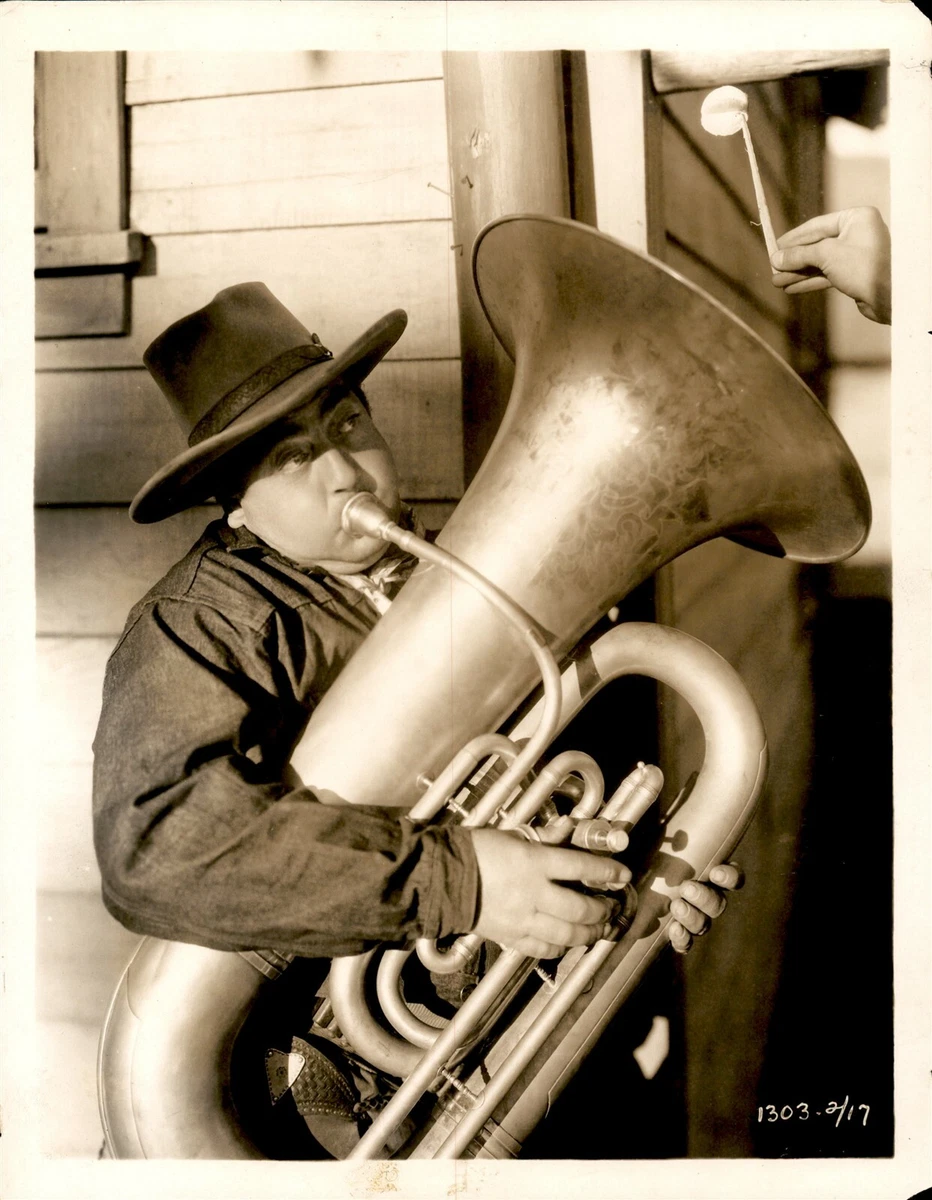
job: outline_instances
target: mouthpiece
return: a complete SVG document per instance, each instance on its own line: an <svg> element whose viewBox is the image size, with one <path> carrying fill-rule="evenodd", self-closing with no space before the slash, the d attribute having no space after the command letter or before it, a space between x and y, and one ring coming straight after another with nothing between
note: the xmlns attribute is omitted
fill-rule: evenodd
<svg viewBox="0 0 932 1200"><path fill-rule="evenodd" d="M391 541L390 532L394 524L389 513L371 492L360 492L353 495L347 502L343 510L341 518L342 529L353 537L374 536L386 541Z"/></svg>

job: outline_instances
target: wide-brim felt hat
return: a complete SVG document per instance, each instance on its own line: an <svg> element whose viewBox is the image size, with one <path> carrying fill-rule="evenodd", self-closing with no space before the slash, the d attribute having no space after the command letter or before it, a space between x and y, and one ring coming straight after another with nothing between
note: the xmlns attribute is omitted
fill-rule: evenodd
<svg viewBox="0 0 932 1200"><path fill-rule="evenodd" d="M166 397L188 441L188 448L153 475L137 493L130 507L130 516L138 523L153 523L214 496L222 475L223 458L260 431L313 400L319 392L338 381L358 386L399 339L408 321L404 310L396 309L380 319L340 354L333 355L262 283L252 282L225 288L206 306L174 323L147 348L142 360Z"/></svg>

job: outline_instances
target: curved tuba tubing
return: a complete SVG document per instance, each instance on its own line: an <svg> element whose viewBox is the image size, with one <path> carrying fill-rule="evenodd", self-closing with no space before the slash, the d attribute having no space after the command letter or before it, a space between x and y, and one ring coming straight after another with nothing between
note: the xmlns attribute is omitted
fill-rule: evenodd
<svg viewBox="0 0 932 1200"><path fill-rule="evenodd" d="M868 534L869 504L861 473L830 419L804 384L764 342L712 298L659 263L585 226L549 217L517 216L494 221L478 237L472 263L479 295L495 332L516 364L509 408L483 466L437 542L528 617L524 640L467 578L452 576L435 561L422 563L315 712L291 760L302 780L320 794L348 802L412 807L423 787L442 791L449 764L469 744L512 758L497 731L534 687L543 657L528 650L528 636L560 660L605 611L663 564L693 546L719 535L801 561L831 562L856 552ZM632 670L669 679L701 713L707 758L690 801L667 821L667 839L638 880L637 909L623 938L565 958L560 974L573 985L539 993L487 1055L497 1068L492 1090L457 1129L442 1115L413 1137L405 1155L513 1154L666 940L668 893L728 855L747 824L760 783L764 744L742 686L719 658L684 635L656 627L629 626L607 635L564 672L557 696L558 724L605 678ZM229 1050L264 978L238 955L146 939L121 980L101 1037L98 1091L109 1153L117 1157L257 1157L240 1126L229 1090ZM458 1033L419 1041L387 1034L386 1052L406 1080L354 1153L377 1157L425 1075L467 1053L466 1025L483 1035L485 1014L504 1004L530 968L503 955L457 1015ZM339 960L331 975L349 1025L359 1015L354 960ZM598 789L588 769L569 765L589 793ZM740 762L739 780L724 793L721 774ZM706 711L706 693L725 697ZM445 1060L443 1039L457 1043ZM523 724L510 738L529 737Z"/></svg>
<svg viewBox="0 0 932 1200"><path fill-rule="evenodd" d="M569 951L560 969L567 972L552 993L542 988L472 1072L459 1081L476 1098L466 1113L450 1119L455 1106L438 1102L407 1150L411 1157L461 1157L468 1148L478 1157L512 1157L578 1068L604 1028L666 944L670 901L686 879L707 880L709 869L732 854L753 815L766 772L768 746L757 710L735 671L718 654L690 635L657 625L630 623L601 636L563 674L559 728L563 729L603 686L626 674L646 674L676 689L692 706L705 734L705 759L689 799L665 821L661 845L636 883L637 905L629 927L618 942L603 940L588 950ZM349 1157L376 1158L443 1062L465 1037L473 1008L484 1015L478 988L444 1033L414 1065L401 1088ZM517 741L529 733L541 704L510 735ZM342 1002L364 1012L364 991L359 987ZM332 965L339 978L354 960L340 959ZM338 1018L345 1025L337 992L330 991Z"/></svg>

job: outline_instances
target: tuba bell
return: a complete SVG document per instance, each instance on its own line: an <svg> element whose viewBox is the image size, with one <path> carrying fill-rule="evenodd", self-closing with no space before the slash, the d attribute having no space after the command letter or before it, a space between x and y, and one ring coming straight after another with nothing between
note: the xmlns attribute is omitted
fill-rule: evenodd
<svg viewBox="0 0 932 1200"><path fill-rule="evenodd" d="M374 531L419 555L420 565L316 710L291 759L298 776L321 797L400 808L416 819L448 819L451 805L469 826L491 822L543 840L568 839L602 852L618 852L659 790L656 768L642 768L604 802L600 770L589 757L570 750L547 762L548 744L596 692L620 674L647 674L681 691L702 724L707 749L698 780L685 802L664 813L655 850L628 889L618 937L568 952L550 981L514 951L503 951L444 1028L425 1023L406 1003L400 982L406 951L377 952L332 963L328 986L335 1031L388 1082L389 1097L349 1157L514 1156L666 943L670 900L687 878L702 879L732 852L753 814L766 768L766 740L754 706L732 667L695 639L658 625L624 624L583 645L584 636L611 607L673 557L718 535L801 562L832 562L856 552L868 534L869 503L863 478L844 441L815 397L779 356L716 300L657 261L576 222L532 215L506 217L485 226L472 253L474 281L488 320L516 366L511 400L495 440L475 479L433 547L396 528L365 496L351 500L343 519L352 532ZM108 1151L113 1157L262 1158L240 1120L230 1086L231 1047L267 978L241 955L146 938L119 983L101 1038L97 1082ZM431 970L445 971L477 950L468 935L448 950L420 943L417 952ZM570 793L573 810L555 813L552 795ZM372 975L377 977L378 1005L370 1004Z"/></svg>

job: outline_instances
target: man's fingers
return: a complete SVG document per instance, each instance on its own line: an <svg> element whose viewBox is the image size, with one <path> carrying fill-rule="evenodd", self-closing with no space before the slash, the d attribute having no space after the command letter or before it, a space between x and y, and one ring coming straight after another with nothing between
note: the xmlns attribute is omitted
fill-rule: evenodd
<svg viewBox="0 0 932 1200"><path fill-rule="evenodd" d="M709 919L705 913L696 907L682 899L675 899L671 905L671 912L675 919L694 935L699 936L705 933L708 927Z"/></svg>
<svg viewBox="0 0 932 1200"><path fill-rule="evenodd" d="M669 938L674 950L678 953L683 954L687 953L691 947L692 943L692 935L678 921L673 920L668 927Z"/></svg>
<svg viewBox="0 0 932 1200"><path fill-rule="evenodd" d="M744 873L737 863L731 862L714 866L710 872L710 881L717 886L733 891L738 890L744 885L745 879Z"/></svg>
<svg viewBox="0 0 932 1200"><path fill-rule="evenodd" d="M821 280L824 287L831 286L828 281L816 267L803 271L798 272L780 271L772 272L771 282L774 287L785 289L790 285L813 279Z"/></svg>
<svg viewBox="0 0 932 1200"><path fill-rule="evenodd" d="M627 867L611 858L597 855L584 851L549 846L546 850L548 856L545 864L549 877L554 880L584 882L589 886L613 889L624 887L630 880L633 874Z"/></svg>
<svg viewBox="0 0 932 1200"><path fill-rule="evenodd" d="M530 936L524 936L517 940L511 948L528 958L543 959L550 959L560 957L564 953L565 947L553 943L549 943Z"/></svg>
<svg viewBox="0 0 932 1200"><path fill-rule="evenodd" d="M597 897L574 891L558 884L551 884L547 890L540 906L547 915L557 917L572 924L594 926L601 926L617 912L619 906L614 902L604 897Z"/></svg>
<svg viewBox="0 0 932 1200"><path fill-rule="evenodd" d="M609 921L593 924L577 924L539 913L534 922L533 929L514 942L513 948L529 958L554 958L562 956L571 946L590 946L600 939L611 939L618 931Z"/></svg>
<svg viewBox="0 0 932 1200"><path fill-rule="evenodd" d="M680 891L682 899L708 917L714 919L721 915L725 908L727 903L726 899L716 887L692 881L684 885Z"/></svg>
<svg viewBox="0 0 932 1200"><path fill-rule="evenodd" d="M784 289L787 294L798 294L828 289L833 286L830 281L823 276L815 276L792 284Z"/></svg>
<svg viewBox="0 0 932 1200"><path fill-rule="evenodd" d="M839 236L845 212L841 211L817 216L786 232L777 239L777 244L780 249L807 245L826 238Z"/></svg>
<svg viewBox="0 0 932 1200"><path fill-rule="evenodd" d="M538 914L528 935L548 944L558 946L561 954L569 947L589 945L612 932L608 922L600 922L595 925L571 923L550 915Z"/></svg>

